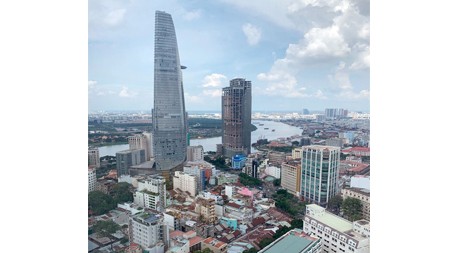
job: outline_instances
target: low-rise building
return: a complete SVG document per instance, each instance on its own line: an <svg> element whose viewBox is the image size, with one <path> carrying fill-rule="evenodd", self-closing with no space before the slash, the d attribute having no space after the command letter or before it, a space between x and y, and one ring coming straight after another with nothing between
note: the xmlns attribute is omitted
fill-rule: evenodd
<svg viewBox="0 0 450 253"><path fill-rule="evenodd" d="M225 173L217 176L217 181L218 179L217 185L222 185L226 183L237 183L239 178L239 176L235 174Z"/></svg>
<svg viewBox="0 0 450 253"><path fill-rule="evenodd" d="M200 219L205 222L211 224L215 223L217 220L217 218L215 214L215 201L212 199L208 199L201 197L197 197L196 201L195 212L200 215Z"/></svg>
<svg viewBox="0 0 450 253"><path fill-rule="evenodd" d="M157 214L148 212L144 212L136 214L130 217L129 222L129 233L130 241L139 244L143 249L153 253L164 253L166 248L169 244L169 231L168 226L163 222L164 218L161 214Z"/></svg>
<svg viewBox="0 0 450 253"><path fill-rule="evenodd" d="M222 253L226 251L227 247L227 243L225 243L214 238L210 237L201 242L201 249L203 250L207 248L214 252L215 253Z"/></svg>
<svg viewBox="0 0 450 253"><path fill-rule="evenodd" d="M352 176L350 180L350 187L368 189L366 190L370 190L370 176L356 175L354 176Z"/></svg>
<svg viewBox="0 0 450 253"><path fill-rule="evenodd" d="M321 252L322 248L322 243L320 239L316 237L311 236L304 232L300 229L293 229L259 251L257 252L260 253L317 253Z"/></svg>
<svg viewBox="0 0 450 253"><path fill-rule="evenodd" d="M165 178L157 175L152 175L154 176L149 176L145 178L138 180L138 185L137 190L134 194L134 203L141 207L149 208L156 211L160 212L164 212L166 205L166 187Z"/></svg>
<svg viewBox="0 0 450 253"><path fill-rule="evenodd" d="M344 253L363 253L370 252L370 226L368 221L364 220L354 221L353 223L328 211L324 208L315 204L306 205L306 213L303 219L304 223L303 231L322 240L322 252L329 253L343 252Z"/></svg>
<svg viewBox="0 0 450 253"><path fill-rule="evenodd" d="M99 179L101 180L97 180L97 190L98 190L106 194L111 194L109 193L113 190L111 189L118 183L114 180L108 179Z"/></svg>

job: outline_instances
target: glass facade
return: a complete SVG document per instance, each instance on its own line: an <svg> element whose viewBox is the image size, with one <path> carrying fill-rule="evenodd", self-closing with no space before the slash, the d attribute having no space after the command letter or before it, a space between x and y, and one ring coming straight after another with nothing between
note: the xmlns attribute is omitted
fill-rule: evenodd
<svg viewBox="0 0 450 253"><path fill-rule="evenodd" d="M184 96L181 67L180 63L175 30L171 15L160 11L156 11L155 22L155 40L154 63L154 108L152 112L153 138L155 165L157 170L169 170L183 163L186 159L187 137L187 119L185 109Z"/></svg>
<svg viewBox="0 0 450 253"><path fill-rule="evenodd" d="M326 205L329 199L338 193L338 179L339 159L340 149L335 147L325 146L306 146L302 148L302 162L301 185L301 195L304 199L320 205Z"/></svg>

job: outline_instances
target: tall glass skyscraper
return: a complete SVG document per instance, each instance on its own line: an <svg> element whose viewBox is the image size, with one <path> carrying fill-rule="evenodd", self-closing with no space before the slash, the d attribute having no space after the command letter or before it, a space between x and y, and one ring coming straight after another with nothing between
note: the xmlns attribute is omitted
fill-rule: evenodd
<svg viewBox="0 0 450 253"><path fill-rule="evenodd" d="M154 62L154 108L152 112L153 138L155 165L157 170L169 170L174 168L181 164L185 161L187 144L186 136L187 132L187 116L185 110L184 95L181 69L185 69L180 63L175 30L171 15L161 11L156 11L155 20L155 39Z"/></svg>
<svg viewBox="0 0 450 253"><path fill-rule="evenodd" d="M339 147L311 145L302 147L301 168L301 182L300 187L301 191L300 194L303 199L310 202L325 206L331 198L339 193L338 177L340 158L340 149Z"/></svg>
<svg viewBox="0 0 450 253"><path fill-rule="evenodd" d="M247 81L242 78L235 78L230 81L230 87L226 87L222 89L222 107L223 133L222 137L223 151L224 156L231 158L238 154L242 154L246 155L250 153L251 145L251 106L252 102L251 95L251 81Z"/></svg>

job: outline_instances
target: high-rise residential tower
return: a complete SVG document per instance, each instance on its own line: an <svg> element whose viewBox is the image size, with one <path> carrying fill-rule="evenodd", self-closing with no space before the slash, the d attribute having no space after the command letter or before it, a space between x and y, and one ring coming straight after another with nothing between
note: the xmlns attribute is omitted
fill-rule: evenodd
<svg viewBox="0 0 450 253"><path fill-rule="evenodd" d="M242 78L235 78L230 81L230 87L223 88L222 93L222 108L223 130L222 140L223 150L223 155L230 158L238 154L242 154L246 155L250 153L251 145L251 107L252 103L251 90L251 81L247 81Z"/></svg>
<svg viewBox="0 0 450 253"><path fill-rule="evenodd" d="M324 206L326 205L330 198L339 193L338 184L338 177L340 157L340 148L336 147L328 146L311 145L311 146L302 146L301 169L301 179L300 194L305 200Z"/></svg>
<svg viewBox="0 0 450 253"><path fill-rule="evenodd" d="M154 108L152 112L153 139L155 163L156 170L170 170L178 166L184 162L186 158L187 136L187 117L185 109L182 75L181 69L186 68L180 65L180 62L174 25L170 14L160 11L156 11L155 20L155 40L154 63Z"/></svg>

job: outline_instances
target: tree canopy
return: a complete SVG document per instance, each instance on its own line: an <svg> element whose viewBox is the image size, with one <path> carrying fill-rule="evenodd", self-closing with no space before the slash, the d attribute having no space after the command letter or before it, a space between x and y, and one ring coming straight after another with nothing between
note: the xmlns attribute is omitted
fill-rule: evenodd
<svg viewBox="0 0 450 253"><path fill-rule="evenodd" d="M275 201L275 206L280 209L286 212L295 217L300 217L300 215L304 214L306 209L306 205L304 202L300 202L298 198L297 198L292 194L287 192L287 190L283 189L279 189L272 197Z"/></svg>
<svg viewBox="0 0 450 253"><path fill-rule="evenodd" d="M240 173L239 176L239 182L246 186L258 186L262 185L262 181L256 178L251 177L244 173Z"/></svg>
<svg viewBox="0 0 450 253"><path fill-rule="evenodd" d="M108 212L116 207L116 203L112 197L100 191L91 191L93 192L89 192L88 199L88 205L89 209L93 211L94 215L99 215L104 214Z"/></svg>
<svg viewBox="0 0 450 253"><path fill-rule="evenodd" d="M327 204L327 209L331 212L335 214L339 214L340 212L341 207L343 202L343 200L342 196L338 195L336 195L329 199L328 203Z"/></svg>
<svg viewBox="0 0 450 253"><path fill-rule="evenodd" d="M344 216L351 221L354 221L362 218L361 211L362 213L362 204L360 200L355 198L354 198L349 197L344 200L343 200L341 208L342 208Z"/></svg>
<svg viewBox="0 0 450 253"><path fill-rule="evenodd" d="M113 198L116 203L122 203L126 202L133 201L133 195L131 191L132 185L126 182L120 182L115 185L114 185L112 189L111 194Z"/></svg>
<svg viewBox="0 0 450 253"><path fill-rule="evenodd" d="M111 235L113 234L120 229L120 226L118 224L111 220L104 221L100 220L101 221L97 221L97 223L93 225L93 229L95 233L96 233L101 237L107 237L111 240L113 240L115 238Z"/></svg>

